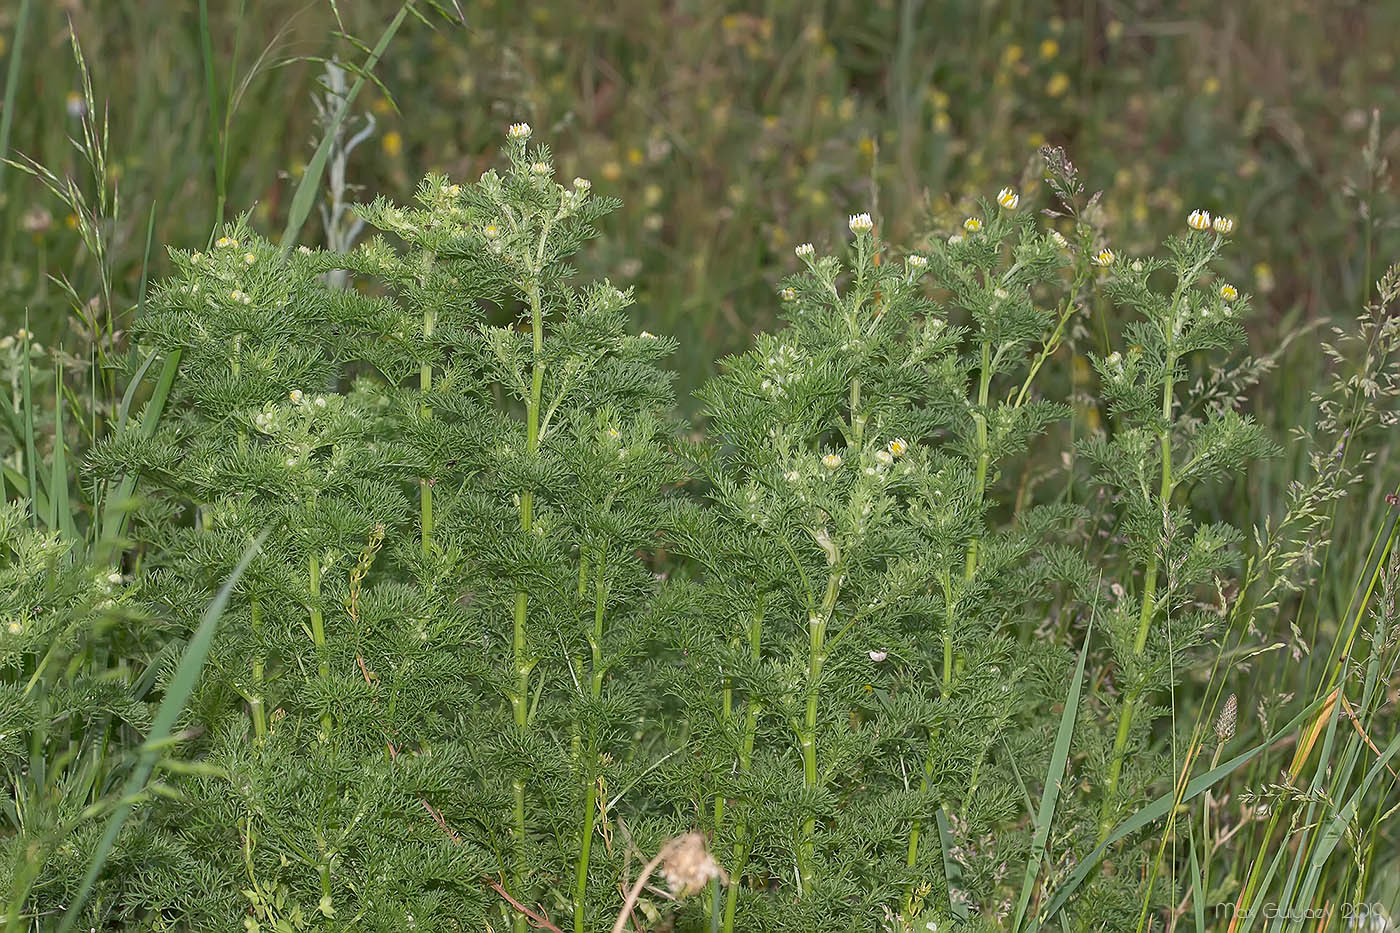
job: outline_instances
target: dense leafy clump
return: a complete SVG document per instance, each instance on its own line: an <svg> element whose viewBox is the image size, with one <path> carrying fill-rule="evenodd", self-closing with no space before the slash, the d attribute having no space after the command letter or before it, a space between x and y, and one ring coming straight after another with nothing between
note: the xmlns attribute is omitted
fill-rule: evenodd
<svg viewBox="0 0 1400 933"><path fill-rule="evenodd" d="M4 837L11 912L72 914L92 928L302 930L648 929L801 931L1080 928L1124 929L1180 903L1198 854L1175 851L1181 807L1231 772L1217 768L1239 712L1211 671L1205 692L1231 719L1184 721L1168 702L1186 674L1251 649L1255 622L1310 576L1326 510L1356 474L1344 459L1315 458L1315 481L1292 489L1285 515L1253 536L1208 514L1210 490L1280 449L1246 413L1246 390L1268 363L1235 357L1249 300L1212 271L1234 223L1197 211L1164 260L1116 253L1063 153L1042 153L1054 205L1038 216L1008 187L951 231L933 231L905 251L882 241L869 214L852 214L843 256L798 246L799 271L779 286L786 326L735 358L700 392L701 430L678 424L666 360L675 342L628 329L628 295L607 283L576 284L570 260L613 206L583 178L557 184L549 151L513 125L505 167L464 186L430 175L409 207L378 200L355 210L374 235L348 252L276 248L240 220L203 251L171 251L177 273L155 287L137 339L174 374L164 418L124 422L89 457L88 475L132 492L102 524L110 565L80 559L70 539L24 527L33 510L4 511L3 756L16 781L13 812L37 828ZM1347 407L1345 379L1319 398L1318 446L1386 421L1374 403ZM1384 611L1374 626L1366 710L1396 653ZM174 736L139 748L157 702L182 697ZM1378 310L1365 330L1368 367L1400 344ZM133 765L108 743L161 768L137 797L116 798ZM1134 318L1115 335L1090 323L1107 308ZM1339 707L1320 693L1288 726ZM1065 376L1054 363L1066 349L1091 362ZM197 681L175 662L209 646ZM1361 394L1377 399L1394 386L1374 374ZM1210 870L1210 795L1201 822Z"/></svg>

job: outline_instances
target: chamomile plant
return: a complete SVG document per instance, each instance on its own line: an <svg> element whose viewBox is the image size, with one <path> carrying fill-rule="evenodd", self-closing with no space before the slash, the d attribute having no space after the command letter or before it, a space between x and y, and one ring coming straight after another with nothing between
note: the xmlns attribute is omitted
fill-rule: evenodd
<svg viewBox="0 0 1400 933"><path fill-rule="evenodd" d="M1029 740L1069 658L1031 636L1033 619L1053 606L1071 613L1087 570L1063 542L1073 508L1025 509L1014 524L1003 519L1017 509L1000 495L999 470L1068 409L1037 397L1032 380L1061 338L1081 284L1062 246L1006 191L949 240L896 260L875 235L869 215L852 215L850 265L803 244L795 252L805 271L782 283L787 327L737 358L701 394L712 443L695 454L709 504L685 529L677 548L705 566L715 587L709 629L686 633L687 656L697 658L686 696L690 714L713 754L677 765L729 861L731 881L720 908L722 929L850 929L883 915L924 923L997 908L1004 898L1016 813L1008 750Z"/></svg>
<svg viewBox="0 0 1400 933"><path fill-rule="evenodd" d="M1235 613L1243 531L1226 523L1208 521L1192 508L1192 494L1242 473L1252 461L1274 455L1279 448L1241 407L1246 390L1268 367L1230 360L1245 338L1241 323L1249 310L1248 298L1214 272L1235 223L1200 209L1188 215L1185 234L1166 241L1167 259L1103 253L1097 286L1107 302L1130 316L1122 331L1123 347L1092 356L1111 428L1081 440L1077 457L1088 473L1095 539L1107 543L1094 554L1108 585L1102 616L1112 666L1095 697L1106 723L1103 732L1082 731L1086 752L1082 777L1095 799L1064 830L1084 855L1161 788L1161 776L1179 771L1185 754L1172 742L1157 742L1157 723L1172 712L1165 703L1209 641L1223 643ZM1125 922L1119 912L1136 915L1151 896L1172 897L1170 886L1128 881L1150 875L1133 867L1156 852L1153 846L1123 851L1091 883L1076 907L1089 924Z"/></svg>
<svg viewBox="0 0 1400 933"><path fill-rule="evenodd" d="M1250 860L1228 848L1251 816L1231 823L1208 791L1277 739L1232 688L1286 608L1314 605L1313 631L1327 632L1323 598L1306 596L1340 500L1372 464L1363 442L1393 424L1396 272L1386 274L1360 331L1329 344L1338 375L1313 401L1322 418L1299 438L1311 473L1252 537L1212 516L1220 487L1278 449L1246 409L1270 361L1238 357L1250 298L1218 273L1234 221L1194 211L1159 259L1114 248L1064 153L1044 149L1045 187L1002 190L903 250L882 241L872 215L849 215L837 250L800 245L774 296L784 320L703 387L697 428L680 424L666 362L676 343L629 327L629 292L577 279L572 259L615 205L582 177L560 183L550 153L522 122L508 128L504 163L469 184L429 175L406 205L380 198L353 208L359 245L345 251L276 247L240 219L199 250L178 250L133 329L162 400L95 445L85 469L112 490L90 563L49 508L0 510L0 758L12 788L1 849L7 926L69 911L93 929L739 931L1140 929L1208 892L1251 905L1268 895L1282 833L1316 832L1317 846L1296 846L1284 893L1302 905L1335 873L1361 891L1364 872L1323 865L1350 817L1321 792L1363 803L1377 771L1351 736L1339 770L1248 797L1276 807ZM1379 716L1394 649L1387 601L1356 723ZM1382 573L1379 542L1347 616L1353 635ZM1353 661L1338 647L1307 715L1340 691ZM6 458L6 482L35 487L31 436L23 460ZM1175 706L1190 670L1200 671L1189 718ZM130 807L130 819L103 838L99 817ZM202 669L175 660L194 642L209 648ZM1377 845L1388 799L1379 795L1367 845ZM1301 777L1317 723L1287 776Z"/></svg>
<svg viewBox="0 0 1400 933"><path fill-rule="evenodd" d="M527 905L563 891L580 930L614 907L614 867L658 842L638 827L631 849L614 843L605 789L626 787L649 762L631 748L649 696L628 673L654 640L657 577L646 553L655 547L659 500L681 477L668 449L671 380L656 366L674 344L626 332L627 295L606 283L575 287L568 259L615 203L592 195L586 179L556 184L547 148L528 147L529 129L511 129L507 169L465 187L430 176L410 207L379 200L356 211L376 234L352 252L279 251L240 224L228 229L209 252L175 254L182 274L163 286L142 328L153 347L182 357L170 422L148 442L129 432L97 461L143 474L137 532L162 610L177 615L198 609L174 594L191 581L218 581L259 528L271 532L241 585L191 716L209 728L202 751L220 772L192 782L176 818L185 855L227 882L225 898L197 908L226 914L240 900L264 926L310 917L399 929L450 913L468 930L492 922L524 929Z"/></svg>

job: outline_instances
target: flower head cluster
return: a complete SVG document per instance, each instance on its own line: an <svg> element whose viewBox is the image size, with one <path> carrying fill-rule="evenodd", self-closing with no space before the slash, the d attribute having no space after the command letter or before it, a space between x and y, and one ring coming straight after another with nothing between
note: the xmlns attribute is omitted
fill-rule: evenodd
<svg viewBox="0 0 1400 933"><path fill-rule="evenodd" d="M779 346L764 359L766 374L761 384L763 389L777 396L784 394L804 373L805 363L798 351L790 345L784 344Z"/></svg>

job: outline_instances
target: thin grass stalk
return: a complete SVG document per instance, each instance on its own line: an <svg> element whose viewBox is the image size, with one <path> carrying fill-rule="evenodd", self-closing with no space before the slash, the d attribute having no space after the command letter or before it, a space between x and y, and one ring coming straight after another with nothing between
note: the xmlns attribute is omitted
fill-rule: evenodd
<svg viewBox="0 0 1400 933"><path fill-rule="evenodd" d="M1385 556L1393 542L1400 512L1392 509L1386 521L1377 533L1368 556L1367 567L1354 590L1355 595L1347 613L1351 623L1346 627L1351 633L1347 640L1348 646L1377 582ZM1253 845L1256 855L1246 877L1246 881L1237 901L1236 916L1249 909L1260 886L1264 868L1264 860L1279 819L1280 808L1276 808L1265 830L1262 842ZM1346 651L1338 660L1335 646L1328 667L1332 668L1325 685L1314 699L1314 703L1320 702L1326 690L1332 690L1335 697L1337 679L1346 660Z"/></svg>

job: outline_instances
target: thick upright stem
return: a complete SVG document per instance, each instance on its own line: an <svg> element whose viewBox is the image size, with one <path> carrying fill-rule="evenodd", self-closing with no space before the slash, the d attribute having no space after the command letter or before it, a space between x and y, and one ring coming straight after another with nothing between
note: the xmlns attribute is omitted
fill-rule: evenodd
<svg viewBox="0 0 1400 933"><path fill-rule="evenodd" d="M329 660L321 602L321 567L318 553L313 552L308 560L308 575L311 600L310 621L312 636L318 659L318 675L323 685L328 683L330 675ZM322 715L322 726L327 738L329 737L330 715L328 711Z"/></svg>
<svg viewBox="0 0 1400 933"><path fill-rule="evenodd" d="M526 448L528 456L535 457L539 448L539 425L544 366L542 358L543 346L542 304L539 280L540 270L537 265L528 293L531 316L533 347L532 382L526 410ZM515 594L512 643L512 659L516 682L510 698L515 726L523 732L528 728L529 718L530 665L526 635L526 625L528 614L528 594L522 589ZM513 779L513 831L517 854L514 870L514 885L517 893L524 888L524 852L526 840L525 793L525 776L522 772ZM530 534L533 527L534 490L523 490L520 496L520 525L523 534ZM513 933L526 933L527 917L517 912L513 918ZM541 236L541 252L547 230Z"/></svg>
<svg viewBox="0 0 1400 933"><path fill-rule="evenodd" d="M575 933L585 933L584 912L587 878L597 806L597 780L595 772L598 757L597 736L591 734L584 762L584 799L580 831L581 842L579 859L576 868L573 910ZM600 699L605 672L602 646L607 592L605 568L606 558L601 547L595 575L595 600L593 626L590 637L592 663L588 690L590 698L595 702Z"/></svg>
<svg viewBox="0 0 1400 933"><path fill-rule="evenodd" d="M735 842L729 887L726 896L722 933L733 933L739 885L747 857L747 828L746 815L741 811L735 830ZM739 757L739 774L748 774L751 767L758 718L761 711L761 704L750 695L746 702L746 712ZM764 613L764 603L760 600L750 623L749 632L750 661L756 666L761 657L761 642Z"/></svg>
<svg viewBox="0 0 1400 933"><path fill-rule="evenodd" d="M426 555L431 552L433 529L433 483L431 478L426 477L420 480L420 510L421 544L422 553ZM420 366L419 389L425 400L420 410L421 417L425 419L432 417L432 409L426 402L426 398L432 387L433 368L431 361L425 359ZM426 342L432 338L435 327L435 313L430 309L425 309L423 316L423 336ZM423 269L422 280L426 280L434 259L433 252L425 252L423 259Z"/></svg>
<svg viewBox="0 0 1400 933"><path fill-rule="evenodd" d="M262 740L266 734L267 726L264 691L265 664L261 646L261 606L258 598L252 598L250 606L252 628L256 645L252 671L253 677L253 694L249 704L253 722L255 739Z"/></svg>
<svg viewBox="0 0 1400 933"><path fill-rule="evenodd" d="M976 501L980 504L984 497L990 462L990 452L986 416L986 408L989 400L992 369L991 342L983 340L980 350L980 370L977 403L978 409L973 415L977 431L977 461L975 491ZM946 611L943 632L942 696L947 697L952 688L954 664L953 631L956 619L956 603L953 597L951 574L945 569L942 581ZM920 781L920 790L926 792L931 784L934 762L933 757L938 737L937 725L930 732L928 750L923 774ZM964 580L969 582L977 571L980 548L980 538L974 537L969 543L965 557ZM906 858L906 867L913 868L917 861L922 825L921 820L915 820L911 826Z"/></svg>
<svg viewBox="0 0 1400 933"><path fill-rule="evenodd" d="M250 620L256 646L252 669L252 694L249 700L250 713L253 721L255 740L263 740L267 730L266 709L264 694L265 660L261 645L261 601L255 596L250 599ZM242 335L238 334L233 337L230 358L231 373L236 380L241 373ZM238 432L238 447L241 453L246 451L248 441L246 429L240 425Z"/></svg>
<svg viewBox="0 0 1400 933"><path fill-rule="evenodd" d="M804 787L814 791L820 786L817 753L817 732L820 696L820 680L825 660L825 634L838 596L842 572L839 563L831 569L822 604L809 620L809 651L804 719L800 742L804 768ZM815 816L809 816L804 819L799 848L799 875L803 896L811 892L813 875L813 861L815 850Z"/></svg>
<svg viewBox="0 0 1400 933"><path fill-rule="evenodd" d="M956 605L953 599L951 575L946 568L942 580L945 604L942 686L942 694L945 698L950 694L953 682L953 662L952 629L955 618ZM925 763L920 783L920 791L926 793L932 781L934 765L934 756L939 736L938 723L930 731ZM915 820L911 827L905 865L911 869L916 865L922 826L921 820Z"/></svg>
<svg viewBox="0 0 1400 933"><path fill-rule="evenodd" d="M850 384L850 411L853 447L858 451L862 448L865 419L859 412L861 396L861 380L859 376L854 376Z"/></svg>
<svg viewBox="0 0 1400 933"><path fill-rule="evenodd" d="M975 493L976 501L980 505L984 497L990 461L990 454L986 415L991 379L991 343L985 340L981 346L981 367L978 397L978 409L974 416L977 432L977 459ZM965 579L969 580L973 577L979 560L980 538L974 536L968 547L965 566Z"/></svg>
<svg viewBox="0 0 1400 933"><path fill-rule="evenodd" d="M818 682L824 661L823 649L826 624L824 620L814 617L809 625L810 633L808 672L808 683L803 734L801 738L801 747L804 769L804 788L815 789L818 784L818 772L816 734L819 704ZM801 856L799 864L803 894L809 893L812 881L812 861L814 854L815 817L809 815L804 821L802 829Z"/></svg>
<svg viewBox="0 0 1400 933"><path fill-rule="evenodd" d="M1110 767L1107 792L1102 805L1098 840L1101 844L1111 829L1113 807L1116 800L1126 746L1139 693L1135 690L1124 693ZM1173 374L1176 358L1169 346L1167 353L1162 402L1162 425L1160 432L1161 481L1158 505L1164 519L1169 506L1173 487L1172 468L1171 433L1173 406ZM1159 569L1159 560L1155 549L1146 569L1138 629L1134 644L1134 654L1139 657L1144 651L1154 613Z"/></svg>

